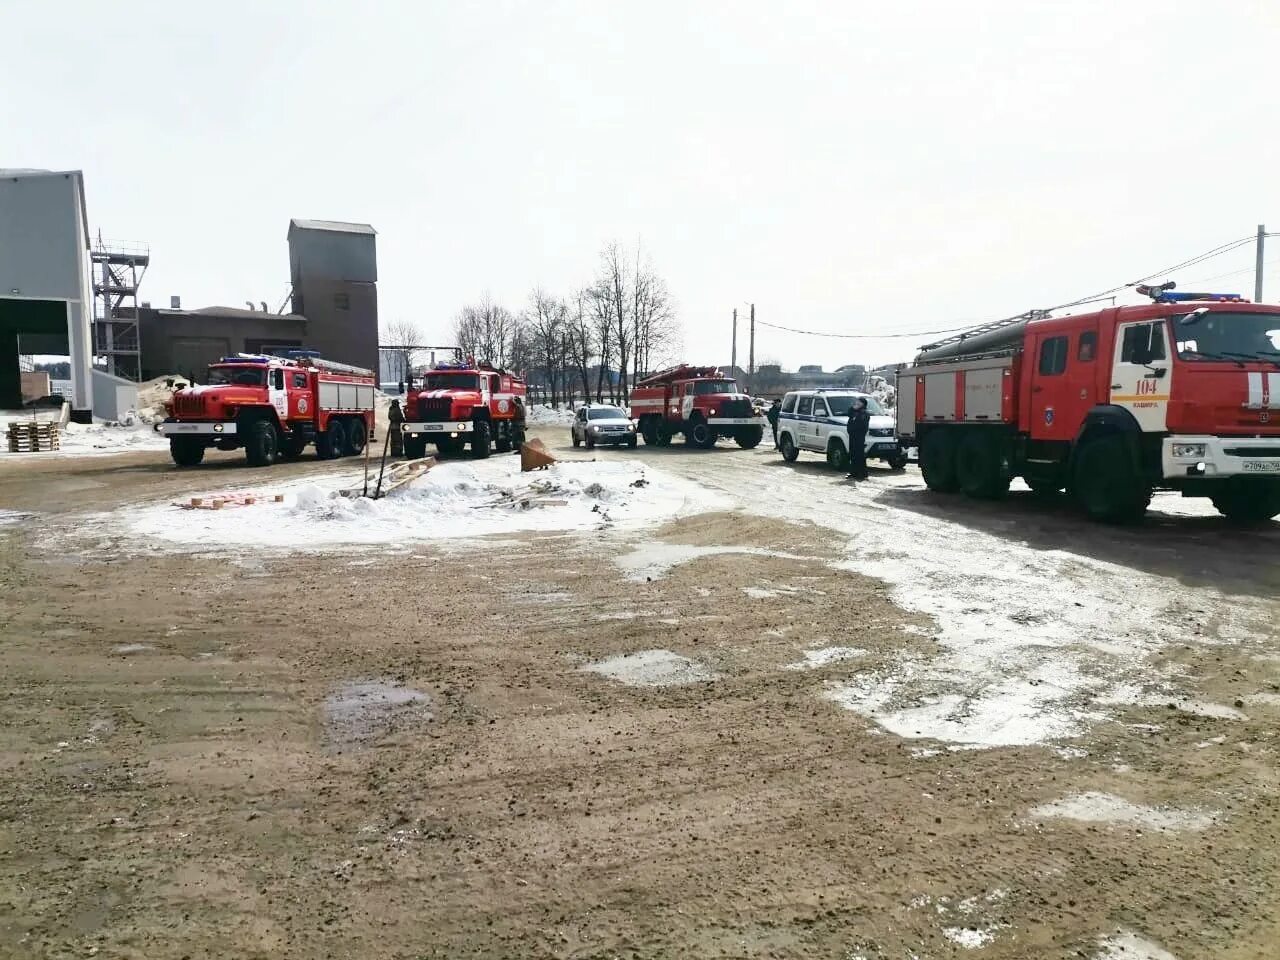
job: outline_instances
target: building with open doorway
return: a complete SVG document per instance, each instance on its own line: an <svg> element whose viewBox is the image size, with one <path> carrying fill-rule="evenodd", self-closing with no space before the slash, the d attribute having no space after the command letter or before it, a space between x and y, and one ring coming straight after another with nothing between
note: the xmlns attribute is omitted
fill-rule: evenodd
<svg viewBox="0 0 1280 960"><path fill-rule="evenodd" d="M24 354L57 354L71 357L71 416L83 422L91 418L93 407L93 347L91 329L93 290L89 268L89 236L82 172L74 171L19 170L0 170L0 408L16 408L22 405L21 376L18 357Z"/></svg>

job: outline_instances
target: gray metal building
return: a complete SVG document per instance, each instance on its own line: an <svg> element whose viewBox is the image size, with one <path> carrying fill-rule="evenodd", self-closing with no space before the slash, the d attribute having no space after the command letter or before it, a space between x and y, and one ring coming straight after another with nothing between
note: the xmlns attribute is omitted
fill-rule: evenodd
<svg viewBox="0 0 1280 960"><path fill-rule="evenodd" d="M306 318L306 343L327 358L375 370L379 369L376 245L376 233L370 225L328 221L293 219L288 234L292 288L292 313Z"/></svg>
<svg viewBox="0 0 1280 960"><path fill-rule="evenodd" d="M93 298L88 255L89 244L82 172L74 171L21 170L0 170L0 408L21 407L21 385L18 360L20 354L63 354L71 357L72 415L77 421L90 419L92 408L92 346L90 320Z"/></svg>
<svg viewBox="0 0 1280 960"><path fill-rule="evenodd" d="M140 308L138 312L138 324L144 380L176 373L199 382L203 380L207 366L221 357L235 353L267 353L285 348L314 346L308 335L308 323L303 317L292 314L279 315L261 311L216 306L192 310Z"/></svg>

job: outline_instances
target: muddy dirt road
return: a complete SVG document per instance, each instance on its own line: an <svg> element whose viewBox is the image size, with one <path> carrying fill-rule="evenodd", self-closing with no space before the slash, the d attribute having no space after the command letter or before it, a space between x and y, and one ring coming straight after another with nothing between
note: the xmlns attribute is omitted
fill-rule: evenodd
<svg viewBox="0 0 1280 960"><path fill-rule="evenodd" d="M486 957L1143 958L1269 958L1280 934L1280 808L1275 731L1280 720L1280 646L1275 637L1280 525L1242 534L1182 501L1160 500L1144 528L1113 530L1081 524L1066 507L1016 493L1006 504L956 507L925 494L914 470L852 487L815 462L786 467L771 451L597 451L597 458L634 463L634 505L574 486L590 524L441 540L413 530L412 512L363 518L406 528L392 543L343 542L362 518L299 502L295 515L325 528L325 546L259 544L254 529L207 525L178 540L148 526L168 501L245 482L261 488L325 480L334 466L305 462L250 474L230 462L180 474L155 454L0 465L0 672L0 957ZM468 484L499 484L495 457ZM434 524L454 500L422 497ZM635 505L676 491L661 511ZM566 431L543 432L568 457Z"/></svg>

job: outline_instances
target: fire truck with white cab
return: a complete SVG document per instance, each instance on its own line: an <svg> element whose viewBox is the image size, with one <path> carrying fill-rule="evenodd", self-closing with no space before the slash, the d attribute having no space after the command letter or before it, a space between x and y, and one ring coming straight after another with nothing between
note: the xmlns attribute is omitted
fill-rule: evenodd
<svg viewBox="0 0 1280 960"><path fill-rule="evenodd" d="M732 437L740 447L751 449L762 441L767 419L756 414L750 397L739 390L735 380L724 375L718 367L699 367L682 364L637 381L632 392L630 413L647 445L668 446L676 434L683 434L688 444L707 449L712 448L720 437Z"/></svg>
<svg viewBox="0 0 1280 960"><path fill-rule="evenodd" d="M227 451L243 447L249 466L262 466L299 457L307 445L314 442L319 459L332 459L362 452L374 428L374 376L370 370L323 359L315 351L291 350L285 356L238 354L224 357L209 366L205 384L176 390L165 404L167 417L154 428L169 439L172 460L180 467L199 465L209 447Z"/></svg>
<svg viewBox="0 0 1280 960"><path fill-rule="evenodd" d="M486 364L468 361L452 363L438 363L410 382L404 405L405 422L402 427L406 457L424 457L427 443L434 443L441 455L459 454L469 442L475 458L487 458L492 450L503 453L519 449L525 438L527 389L524 380L515 374Z"/></svg>
<svg viewBox="0 0 1280 960"><path fill-rule="evenodd" d="M1207 497L1224 516L1239 523L1259 523L1280 514L1280 306L1250 303L1233 294L1180 293L1171 283L1137 289L1152 302L1056 318L1039 313L981 327L926 347L898 377L898 434L919 447L921 469L928 488L978 497L1002 496L1013 477L1021 477L1038 493L1070 492L1093 518L1114 522L1136 519L1146 510L1154 489L1176 490L1186 497Z"/></svg>

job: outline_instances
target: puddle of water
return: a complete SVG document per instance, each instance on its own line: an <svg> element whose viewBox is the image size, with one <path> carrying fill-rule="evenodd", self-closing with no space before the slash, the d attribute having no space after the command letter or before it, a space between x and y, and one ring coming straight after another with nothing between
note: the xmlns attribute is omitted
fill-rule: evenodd
<svg viewBox="0 0 1280 960"><path fill-rule="evenodd" d="M1062 818L1091 823L1125 824L1160 830L1205 830L1218 820L1215 815L1165 808L1157 808L1133 803L1115 795L1098 792L1087 792L1041 805L1030 811L1031 816L1038 818Z"/></svg>
<svg viewBox="0 0 1280 960"><path fill-rule="evenodd" d="M664 649L652 649L613 657L579 667L579 671L592 672L631 686L672 686L706 682L717 679L719 675L699 662Z"/></svg>
<svg viewBox="0 0 1280 960"><path fill-rule="evenodd" d="M322 710L325 735L331 747L362 746L412 724L429 721L432 717L427 711L430 701L426 694L414 689L379 680L346 681L325 699Z"/></svg>

